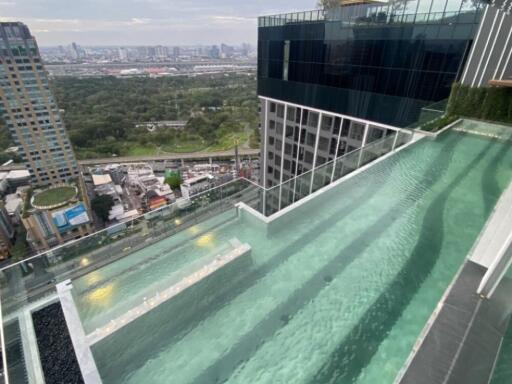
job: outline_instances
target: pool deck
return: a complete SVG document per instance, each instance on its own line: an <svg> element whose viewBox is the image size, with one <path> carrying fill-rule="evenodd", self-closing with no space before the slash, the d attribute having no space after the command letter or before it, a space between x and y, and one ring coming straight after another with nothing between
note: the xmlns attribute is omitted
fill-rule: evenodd
<svg viewBox="0 0 512 384"><path fill-rule="evenodd" d="M432 318L414 349L408 361L397 378L396 383L403 384L471 384L487 383L491 377L503 337L507 329L509 320L507 308L507 298L498 293L490 299L484 299L477 295L476 291L487 268L467 260L453 284L436 310Z"/></svg>
<svg viewBox="0 0 512 384"><path fill-rule="evenodd" d="M70 280L60 283L56 286L62 308L77 359L79 364L83 379L85 384L101 384L102 382L93 356L89 346L87 343L84 330L81 323L78 311L71 293L72 286Z"/></svg>

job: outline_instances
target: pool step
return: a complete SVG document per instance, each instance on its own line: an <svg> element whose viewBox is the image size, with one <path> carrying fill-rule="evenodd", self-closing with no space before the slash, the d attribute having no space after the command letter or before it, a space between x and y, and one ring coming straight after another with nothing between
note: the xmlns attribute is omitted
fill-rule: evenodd
<svg viewBox="0 0 512 384"><path fill-rule="evenodd" d="M228 264L241 257L250 253L251 248L247 243L242 244L238 240L234 239L230 241L234 248L225 254L217 256L211 261L191 274L181 280L177 283L162 291L158 292L152 297L146 300L141 304L135 307L103 326L97 329L86 336L87 343L91 346L117 331L165 302L177 296L184 291L210 276Z"/></svg>

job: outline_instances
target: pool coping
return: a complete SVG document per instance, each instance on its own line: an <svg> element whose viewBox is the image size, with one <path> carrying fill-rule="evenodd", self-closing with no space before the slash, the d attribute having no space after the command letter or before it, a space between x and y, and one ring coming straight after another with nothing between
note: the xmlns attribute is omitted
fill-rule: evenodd
<svg viewBox="0 0 512 384"><path fill-rule="evenodd" d="M467 263L472 263L486 269L489 267L482 260L482 255L478 255L476 251L479 251L481 241L486 239L489 232L494 233L494 238L498 227L503 224L503 222L510 218L510 209L508 203L512 196L512 181L508 186L505 188L496 202L484 225L480 231L473 244L450 284L446 289L416 340L407 359L398 373L395 379L395 384L400 383L415 357L420 349L442 310L454 286L460 278ZM477 292L475 288L474 295Z"/></svg>
<svg viewBox="0 0 512 384"><path fill-rule="evenodd" d="M462 122L467 119L461 117L454 121L455 122L450 123L439 130L434 132L422 130L423 129L416 129L415 132L418 132L425 135L426 136L430 137L435 138L449 129Z"/></svg>
<svg viewBox="0 0 512 384"><path fill-rule="evenodd" d="M87 342L85 334L75 302L71 293L72 287L71 280L68 279L56 285L57 292L60 300L60 304L63 312L66 323L81 373L85 384L101 384L102 382L96 363L89 345Z"/></svg>
<svg viewBox="0 0 512 384"><path fill-rule="evenodd" d="M394 155L404 149L412 145L426 137L422 132L413 131L412 135L412 139L404 145L388 153L361 167L333 182L325 186L303 198L269 216L266 216L257 210L242 202L236 203L235 206L238 210L242 210L247 212L266 224L269 224L281 217L301 206L327 191L336 187L353 177L365 171L376 164Z"/></svg>
<svg viewBox="0 0 512 384"><path fill-rule="evenodd" d="M457 280L460 276L464 268L465 264L468 259L464 259L463 263L461 265L457 271L454 277L446 289L436 305L435 309L433 310L426 323L422 329L413 346L405 362L402 367L399 371L394 381L395 384L399 384L402 380L405 374L409 368L417 353L420 349L431 329L438 317L441 311L444 306L445 302Z"/></svg>
<svg viewBox="0 0 512 384"><path fill-rule="evenodd" d="M476 288L485 272L486 268L465 258L464 263L438 306L435 318L425 326L423 338L417 341L418 349L414 349L407 360L407 364L403 366L396 378L394 383L405 384L440 384L453 383L478 384L488 382L492 377L499 354L503 339L509 325L510 316L504 300L504 289L498 298L487 299L477 295Z"/></svg>

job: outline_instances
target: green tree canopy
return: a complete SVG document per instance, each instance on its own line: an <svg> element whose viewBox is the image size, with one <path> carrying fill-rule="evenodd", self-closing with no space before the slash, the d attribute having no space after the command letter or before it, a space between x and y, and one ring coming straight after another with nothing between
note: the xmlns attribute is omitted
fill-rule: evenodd
<svg viewBox="0 0 512 384"><path fill-rule="evenodd" d="M165 177L165 183L169 185L172 189L176 189L179 188L182 182L182 180L181 176L177 173L172 173Z"/></svg>
<svg viewBox="0 0 512 384"><path fill-rule="evenodd" d="M199 151L214 147L218 150L226 149L223 144L230 142L225 139L238 130L245 129L247 134L252 135L253 130L258 127L258 101L256 93L256 78L252 76L234 74L227 76L204 76L192 78L168 77L159 79L145 78L133 78L121 79L110 77L80 79L71 77L53 79L52 86L59 105L65 112L63 116L67 130L78 158L119 156ZM162 127L150 133L144 126L135 127L138 123L162 120L176 120L189 121L184 130L180 132Z"/></svg>
<svg viewBox="0 0 512 384"><path fill-rule="evenodd" d="M92 199L91 206L93 210L102 220L107 221L109 216L109 212L114 205L114 201L111 195L99 195Z"/></svg>

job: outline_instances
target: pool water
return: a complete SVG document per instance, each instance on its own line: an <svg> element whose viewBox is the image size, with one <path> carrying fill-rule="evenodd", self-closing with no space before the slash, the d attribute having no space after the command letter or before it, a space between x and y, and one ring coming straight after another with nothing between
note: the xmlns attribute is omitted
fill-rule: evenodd
<svg viewBox="0 0 512 384"><path fill-rule="evenodd" d="M196 241L177 249L160 248L157 242L127 264L114 263L78 281L77 302L82 318L90 329L108 319L94 320L118 302L126 302L187 263L178 260L196 260L209 252L220 250L233 237L252 247L251 264L240 264L165 303L94 345L92 349L104 383L392 383L422 328L471 247L502 191L512 179L512 151L507 143L464 133L448 132L435 140L424 139L304 204L267 226L248 214L225 213L230 219L218 225L204 225L203 243ZM160 252L164 254L151 268L159 273L135 272L123 278L126 269L133 272L136 261ZM110 289L95 297L93 291L112 276Z"/></svg>

